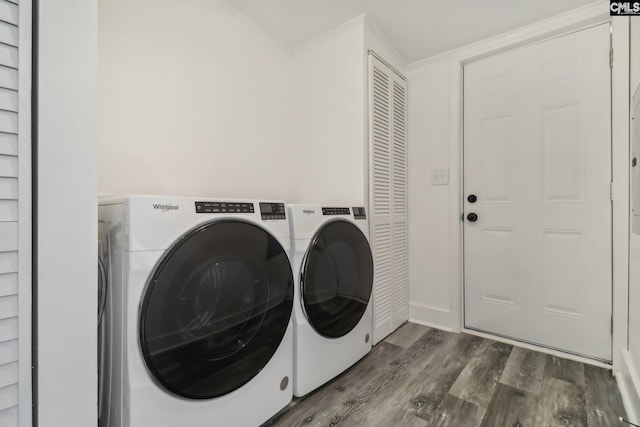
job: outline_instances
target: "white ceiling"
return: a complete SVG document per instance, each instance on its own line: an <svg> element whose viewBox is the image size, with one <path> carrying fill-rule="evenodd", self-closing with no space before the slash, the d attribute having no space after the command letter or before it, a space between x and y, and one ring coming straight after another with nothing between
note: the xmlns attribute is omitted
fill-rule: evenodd
<svg viewBox="0 0 640 427"><path fill-rule="evenodd" d="M227 0L283 44L294 49L365 12L382 31L406 62L410 63L514 29L593 2L593 0L460 0L448 2L441 0Z"/></svg>

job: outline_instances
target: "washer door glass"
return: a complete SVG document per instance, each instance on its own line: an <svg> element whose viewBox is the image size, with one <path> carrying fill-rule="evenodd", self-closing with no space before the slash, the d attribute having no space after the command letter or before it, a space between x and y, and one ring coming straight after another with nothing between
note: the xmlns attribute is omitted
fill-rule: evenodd
<svg viewBox="0 0 640 427"><path fill-rule="evenodd" d="M258 226L239 221L218 221L201 226L184 235L160 260L146 288L141 306L140 325L140 344L146 366L156 382L174 394L191 399L207 399L224 395L244 385L262 370L276 351L283 338L289 322L293 304L293 279L289 260L283 248L274 237Z"/></svg>
<svg viewBox="0 0 640 427"><path fill-rule="evenodd" d="M312 327L323 336L333 338L344 336L358 324L366 309L372 292L373 278L373 261L369 243L361 231L352 223L342 220L336 220L325 224L314 236L307 251L301 270L301 291L305 314Z"/></svg>

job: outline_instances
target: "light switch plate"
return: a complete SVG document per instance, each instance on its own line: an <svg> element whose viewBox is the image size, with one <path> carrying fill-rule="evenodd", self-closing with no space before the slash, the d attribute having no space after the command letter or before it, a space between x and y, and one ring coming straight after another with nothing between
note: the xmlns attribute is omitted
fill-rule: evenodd
<svg viewBox="0 0 640 427"><path fill-rule="evenodd" d="M449 170L447 169L432 169L431 172L431 185L448 185L449 183Z"/></svg>

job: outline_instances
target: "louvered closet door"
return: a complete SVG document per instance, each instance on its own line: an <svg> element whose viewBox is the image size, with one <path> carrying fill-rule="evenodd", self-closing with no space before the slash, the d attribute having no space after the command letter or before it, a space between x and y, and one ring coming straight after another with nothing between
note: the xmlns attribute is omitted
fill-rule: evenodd
<svg viewBox="0 0 640 427"><path fill-rule="evenodd" d="M30 103L30 36L26 35L19 48L19 37L28 32L21 24L27 20L25 27L30 27L31 1L21 0L21 4L4 0L0 0L0 427L31 426L31 381L30 377L31 319L31 280L30 276L31 262L30 242L31 238L31 207L30 189L31 183L29 117Z"/></svg>
<svg viewBox="0 0 640 427"><path fill-rule="evenodd" d="M371 54L369 60L369 165L370 213L370 239L374 258L373 333L374 343L380 341L408 319L408 235L406 133L406 81Z"/></svg>

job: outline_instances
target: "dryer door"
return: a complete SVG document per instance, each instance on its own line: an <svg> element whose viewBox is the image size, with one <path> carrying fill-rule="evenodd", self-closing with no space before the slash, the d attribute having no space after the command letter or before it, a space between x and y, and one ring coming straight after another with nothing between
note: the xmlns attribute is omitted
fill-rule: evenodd
<svg viewBox="0 0 640 427"><path fill-rule="evenodd" d="M274 237L258 226L240 221L218 221L201 226L184 235L160 260L149 281L142 300L139 324L140 345L146 366L156 382L174 394L191 399L207 399L224 395L244 385L263 369L277 349L286 331L291 316L293 297L293 279L289 260L283 248Z"/></svg>
<svg viewBox="0 0 640 427"><path fill-rule="evenodd" d="M337 220L327 223L319 229L311 242L302 265L300 282L303 307L307 318L312 327L320 334L326 337L335 338L346 335L358 324L366 309L372 292L373 278L373 260L369 244L363 233L352 223L342 220Z"/></svg>

